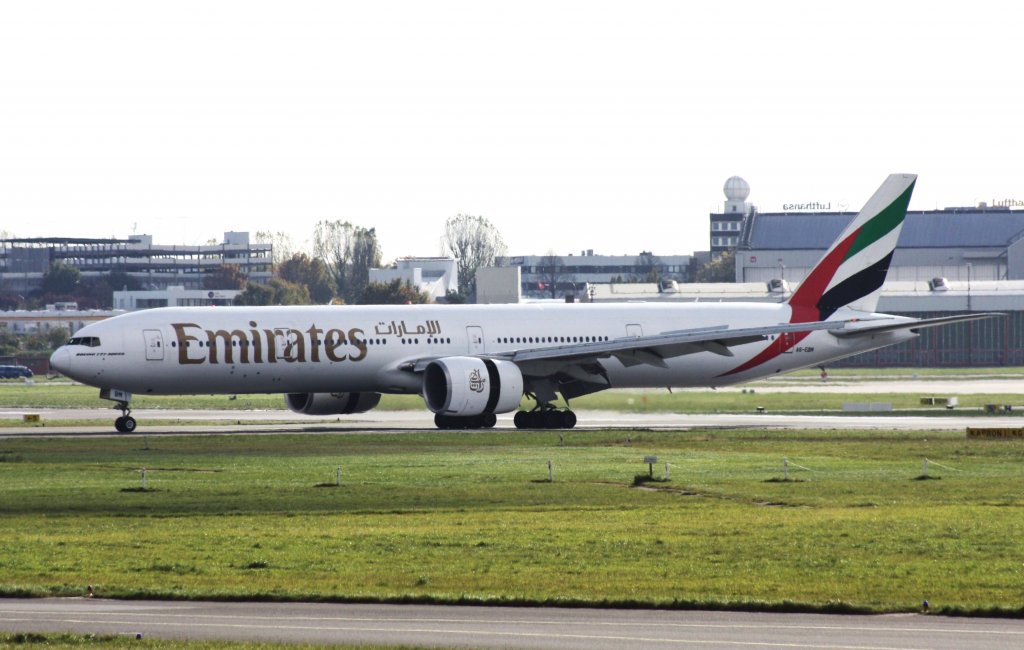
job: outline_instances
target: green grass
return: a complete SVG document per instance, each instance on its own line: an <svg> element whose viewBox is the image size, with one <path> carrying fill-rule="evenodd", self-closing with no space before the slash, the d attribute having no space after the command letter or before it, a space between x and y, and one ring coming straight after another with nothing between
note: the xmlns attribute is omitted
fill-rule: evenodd
<svg viewBox="0 0 1024 650"><path fill-rule="evenodd" d="M190 640L158 640L146 638L139 640L129 635L93 635L18 633L16 634L0 634L0 648L41 648L61 650L77 650L85 648L107 649L130 648L136 650L150 648L157 650L169 649L200 650L266 650L287 647L293 650L310 650L326 648L342 649L355 648L362 650L413 650L408 646L357 645L331 645L285 644L250 642L235 642Z"/></svg>
<svg viewBox="0 0 1024 650"><path fill-rule="evenodd" d="M0 591L8 595L71 595L92 584L101 596L136 597L649 606L831 611L913 611L926 598L938 612L1024 614L1024 482L1022 441L966 440L962 433L705 431L681 432L568 432L561 447L556 433L487 432L360 435L187 437L150 440L146 451L138 438L3 440L0 446ZM657 455L656 479L671 462L671 480L633 483L646 455ZM929 474L943 480L917 481L924 457L930 459ZM781 481L783 457L788 459L791 481ZM147 492L139 491L141 467L147 468ZM554 482L547 482L547 460L554 462ZM337 467L342 466L342 485L334 488Z"/></svg>

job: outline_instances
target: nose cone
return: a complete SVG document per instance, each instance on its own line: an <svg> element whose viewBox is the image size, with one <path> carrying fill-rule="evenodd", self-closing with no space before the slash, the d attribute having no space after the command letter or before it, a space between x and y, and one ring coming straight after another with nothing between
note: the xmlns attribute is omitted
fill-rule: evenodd
<svg viewBox="0 0 1024 650"><path fill-rule="evenodd" d="M55 351L51 356L49 362L52 369L62 374L67 375L70 373L71 359L71 355L66 346L62 346Z"/></svg>

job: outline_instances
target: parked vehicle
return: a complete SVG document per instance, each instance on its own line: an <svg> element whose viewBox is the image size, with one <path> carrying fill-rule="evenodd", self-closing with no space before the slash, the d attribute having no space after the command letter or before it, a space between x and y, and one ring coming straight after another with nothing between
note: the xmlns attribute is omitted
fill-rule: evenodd
<svg viewBox="0 0 1024 650"><path fill-rule="evenodd" d="M33 372L28 367L21 365L0 365L0 379L27 378L33 377Z"/></svg>

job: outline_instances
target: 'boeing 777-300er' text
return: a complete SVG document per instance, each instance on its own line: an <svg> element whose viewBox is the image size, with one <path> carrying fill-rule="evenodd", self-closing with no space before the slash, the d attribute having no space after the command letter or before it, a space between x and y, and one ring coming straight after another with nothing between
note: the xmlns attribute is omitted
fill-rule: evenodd
<svg viewBox="0 0 1024 650"><path fill-rule="evenodd" d="M560 393L565 401L609 388L723 386L808 367L912 339L921 328L993 315L977 314L919 320L873 312L890 264L917 176L891 174L790 297L781 303L584 304L218 307L162 308L124 314L83 328L51 356L51 367L71 378L99 388L101 397L115 401L123 414L114 422L118 432L134 431L137 422L130 415L131 395L282 393L290 410L313 415L362 413L376 407L383 393L420 394L441 428L493 427L497 415L517 410L524 394L537 402L533 410L516 412L514 423L519 428L570 428L577 422L573 411L552 406Z"/></svg>

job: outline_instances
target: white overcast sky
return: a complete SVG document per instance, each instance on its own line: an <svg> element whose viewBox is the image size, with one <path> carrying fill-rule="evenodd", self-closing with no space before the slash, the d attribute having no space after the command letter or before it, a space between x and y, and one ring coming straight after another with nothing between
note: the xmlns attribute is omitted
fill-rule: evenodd
<svg viewBox="0 0 1024 650"><path fill-rule="evenodd" d="M156 243L202 243L231 230L287 230L298 242L309 238L318 219L341 219L376 229L386 258L437 254L444 221L458 212L485 216L498 226L512 254L576 253L587 248L603 254L685 254L708 247L708 212L722 211L722 185L729 176L742 175L752 186L750 201L769 212L785 203L816 201L857 210L890 171L920 173L912 210L1008 199L1024 201L1024 50L1020 41L1024 10L1013 2L573 2L545 1L461 2L55 1L0 1L0 229L19 237L154 235Z"/></svg>

